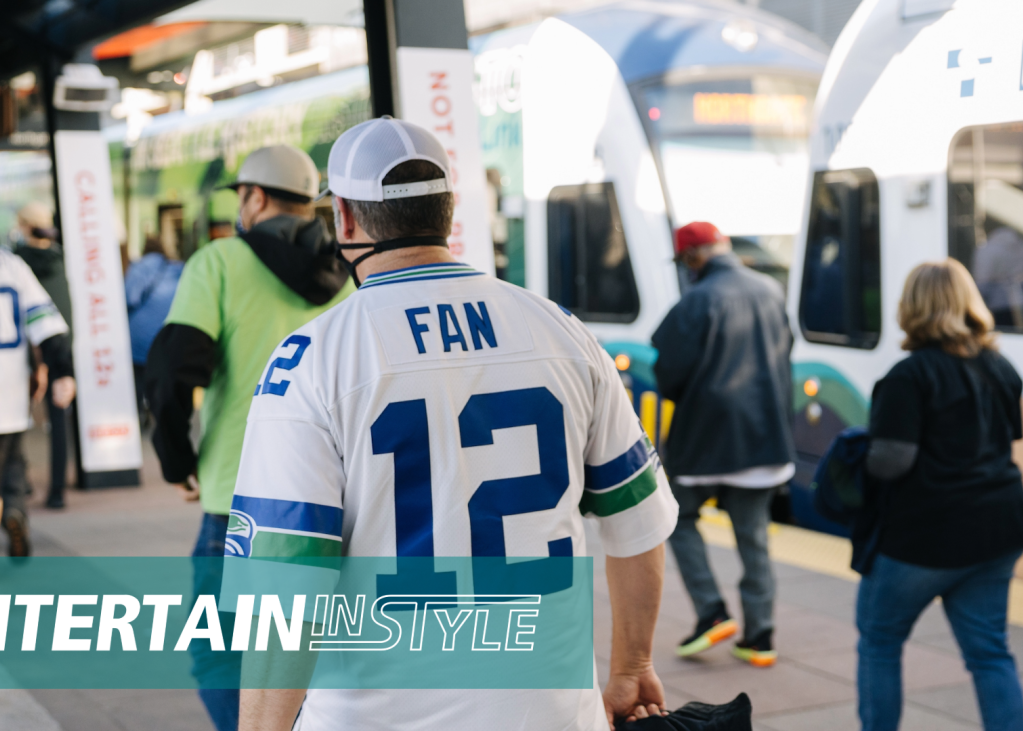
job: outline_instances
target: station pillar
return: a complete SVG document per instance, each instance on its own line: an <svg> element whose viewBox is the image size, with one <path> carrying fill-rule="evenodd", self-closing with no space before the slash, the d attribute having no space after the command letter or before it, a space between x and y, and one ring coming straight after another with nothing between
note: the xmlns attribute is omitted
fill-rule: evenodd
<svg viewBox="0 0 1023 731"><path fill-rule="evenodd" d="M71 427L74 438L78 488L83 489L139 485L142 462L141 436L136 402L121 257L115 225L115 210L108 144L101 131L99 112L58 109L54 106L54 64L44 72L44 88L53 175L56 222L60 229L72 310L73 351L77 391Z"/></svg>
<svg viewBox="0 0 1023 731"><path fill-rule="evenodd" d="M487 190L479 138L478 115L471 91L475 74L473 58L468 46L468 37L462 0L364 0L364 8L372 102L375 117L387 114L410 121L431 130L445 146L450 160L455 197L455 211L449 246L455 257L481 271L494 274L494 256L488 212Z"/></svg>

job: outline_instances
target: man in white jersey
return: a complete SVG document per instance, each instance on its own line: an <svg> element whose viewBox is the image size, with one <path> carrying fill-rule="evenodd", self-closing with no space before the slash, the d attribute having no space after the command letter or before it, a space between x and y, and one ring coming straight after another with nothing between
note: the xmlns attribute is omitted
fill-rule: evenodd
<svg viewBox="0 0 1023 731"><path fill-rule="evenodd" d="M587 556L583 514L596 517L605 554L613 615L611 674L604 690L557 690L242 690L240 730L253 731L360 729L487 729L606 729L612 717L644 717L664 711L663 689L650 660L662 585L665 541L674 528L678 509L656 455L642 431L612 361L580 321L551 302L456 262L447 250L453 207L448 158L440 142L423 128L383 117L346 130L330 151L328 175L342 255L360 290L287 338L272 356L252 401L232 512L247 539L234 540L229 526L227 555L275 558L338 556Z"/></svg>
<svg viewBox="0 0 1023 731"><path fill-rule="evenodd" d="M20 453L19 442L24 431L31 427L29 383L31 374L29 346L38 347L43 361L47 365L54 406L65 409L75 396L75 387L67 325L26 262L20 257L5 249L0 249L0 475L4 474L8 460ZM3 480L3 510L0 519L9 539L8 553L12 556L29 556L30 548L25 501L29 487L23 480Z"/></svg>

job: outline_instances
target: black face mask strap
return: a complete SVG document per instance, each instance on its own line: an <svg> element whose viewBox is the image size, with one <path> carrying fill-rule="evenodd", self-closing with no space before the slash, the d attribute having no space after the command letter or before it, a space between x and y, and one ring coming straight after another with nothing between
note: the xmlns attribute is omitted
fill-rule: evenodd
<svg viewBox="0 0 1023 731"><path fill-rule="evenodd" d="M424 246L447 247L447 242L445 238L440 236L419 236L415 237L404 237L368 244L357 243L353 244L337 244L337 250L336 255L350 275L358 288L362 283L356 272L358 265L373 255L392 250ZM350 262L340 252L344 250L363 250L369 248L370 250Z"/></svg>

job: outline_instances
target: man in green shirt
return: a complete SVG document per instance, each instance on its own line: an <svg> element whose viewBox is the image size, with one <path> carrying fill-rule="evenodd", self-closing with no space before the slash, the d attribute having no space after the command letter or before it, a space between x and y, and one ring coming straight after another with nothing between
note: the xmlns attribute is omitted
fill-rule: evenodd
<svg viewBox="0 0 1023 731"><path fill-rule="evenodd" d="M291 146L281 145L255 150L244 162L232 187L239 194L238 236L217 240L199 250L187 261L166 323L154 341L147 360L146 392L155 420L153 439L165 479L179 488L187 500L200 500L205 515L192 557L223 557L226 531L250 403L268 357L286 336L342 300L355 289L335 256L334 244L322 220L313 214L312 200L318 193L319 175L309 155ZM237 664L220 662L214 653L195 653L193 670L200 683L200 695L219 731L237 727L238 690L214 690L239 685L231 679ZM195 594L218 593L220 584L219 562L196 561ZM201 414L202 432L197 456L189 438L194 388L206 388Z"/></svg>

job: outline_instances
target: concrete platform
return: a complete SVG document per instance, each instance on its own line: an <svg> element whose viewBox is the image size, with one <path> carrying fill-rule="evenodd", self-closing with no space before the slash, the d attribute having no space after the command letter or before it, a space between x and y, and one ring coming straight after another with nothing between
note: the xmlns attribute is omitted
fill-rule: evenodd
<svg viewBox="0 0 1023 731"><path fill-rule="evenodd" d="M655 662L672 708L693 700L716 703L727 701L743 690L752 697L757 731L852 731L859 728L855 710L856 633L853 622L857 575L848 570L848 549L845 541L779 525L772 528L772 554L779 585L776 643L781 658L775 668L755 669L733 659L726 643L688 662L674 657L674 646L696 623L692 608L670 556L657 636ZM162 481L151 444L145 443L144 487L85 492L69 490L67 510L56 512L43 509L48 464L44 435L37 429L27 439L31 478L36 488L31 511L32 533L37 555L148 556L189 555L201 519L198 503L184 503L173 489ZM211 731L212 727L196 695L189 691L110 691L48 690L44 691L0 691L0 728L28 731ZM906 704L902 731L963 731L980 728L974 692L941 609L936 603L921 618L905 651ZM710 545L710 557L733 615L740 613L736 587L741 570L725 516L709 512L701 527ZM609 658L611 621L602 556L596 557L595 646L600 677L606 679ZM1023 581L1013 591L1012 619L1023 619ZM1023 627L1009 627L1016 656L1023 652Z"/></svg>

